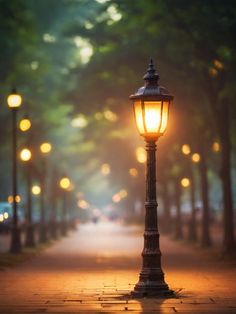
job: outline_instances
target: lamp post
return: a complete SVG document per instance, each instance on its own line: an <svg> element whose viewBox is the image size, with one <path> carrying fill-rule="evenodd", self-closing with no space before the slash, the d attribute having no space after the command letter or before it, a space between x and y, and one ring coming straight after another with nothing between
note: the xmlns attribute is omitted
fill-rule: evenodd
<svg viewBox="0 0 236 314"><path fill-rule="evenodd" d="M62 235L66 235L67 233L68 226L67 223L67 193L71 185L70 179L67 177L65 176L60 179L59 184L62 190L62 214L61 227L61 231Z"/></svg>
<svg viewBox="0 0 236 314"><path fill-rule="evenodd" d="M26 171L27 177L27 222L26 237L25 244L27 247L31 247L35 246L34 230L34 226L32 220L32 200L31 193L32 177L31 160L31 156L32 156L31 152L28 148L24 148L21 152L20 157L21 155L21 160L27 163L27 173Z"/></svg>
<svg viewBox="0 0 236 314"><path fill-rule="evenodd" d="M151 59L147 72L144 76L145 86L141 87L135 94L129 97L133 102L135 117L138 130L140 135L144 137L146 142L147 160L146 183L145 220L144 243L144 248L142 253L143 263L139 278L139 282L136 284L132 294L137 297L152 296L169 296L173 294L173 291L169 289L164 279L164 274L161 265L161 253L159 245L159 236L157 220L156 182L156 143L160 136L164 134L167 126L169 109L170 104L174 97L163 87L158 85L158 81L159 77L154 68L153 63Z"/></svg>
<svg viewBox="0 0 236 314"><path fill-rule="evenodd" d="M41 205L40 206L40 226L39 239L42 243L47 241L47 229L46 225L45 208L45 200L46 180L47 170L47 166L45 158L51 151L52 147L50 143L46 142L45 142L40 145L40 150L43 156L42 163L42 168L40 177L41 181L40 184L41 188L40 201Z"/></svg>
<svg viewBox="0 0 236 314"><path fill-rule="evenodd" d="M16 196L17 198L17 111L18 109L21 105L22 101L22 97L17 93L16 89L13 89L11 94L9 95L7 99L8 105L12 112L12 180L13 212L13 218L11 232L11 241L10 252L13 253L19 253L21 250L21 246L20 231L18 226L17 203Z"/></svg>

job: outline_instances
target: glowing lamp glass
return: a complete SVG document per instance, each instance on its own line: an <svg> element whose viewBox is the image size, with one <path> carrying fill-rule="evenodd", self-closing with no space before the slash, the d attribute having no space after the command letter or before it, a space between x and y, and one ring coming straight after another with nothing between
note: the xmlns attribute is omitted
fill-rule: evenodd
<svg viewBox="0 0 236 314"><path fill-rule="evenodd" d="M168 101L150 101L134 100L134 108L136 124L140 135L147 137L158 137L164 134L167 127L169 110L169 106L170 102Z"/></svg>

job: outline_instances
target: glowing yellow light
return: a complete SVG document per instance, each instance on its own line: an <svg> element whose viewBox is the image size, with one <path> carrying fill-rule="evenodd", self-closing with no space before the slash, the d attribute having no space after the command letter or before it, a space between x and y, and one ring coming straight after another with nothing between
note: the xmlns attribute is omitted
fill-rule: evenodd
<svg viewBox="0 0 236 314"><path fill-rule="evenodd" d="M110 110L105 110L104 113L104 117L108 120L112 122L116 122L118 118L117 114L113 112Z"/></svg>
<svg viewBox="0 0 236 314"><path fill-rule="evenodd" d="M221 148L220 147L220 143L216 141L212 144L212 150L215 152L219 152Z"/></svg>
<svg viewBox="0 0 236 314"><path fill-rule="evenodd" d="M35 195L39 195L41 192L41 187L37 185L32 186L32 187L31 191L32 189L32 194Z"/></svg>
<svg viewBox="0 0 236 314"><path fill-rule="evenodd" d="M12 203L13 201L13 197L14 196L10 195L8 197L8 203Z"/></svg>
<svg viewBox="0 0 236 314"><path fill-rule="evenodd" d="M4 221L4 217L3 214L0 214L0 222L3 222Z"/></svg>
<svg viewBox="0 0 236 314"><path fill-rule="evenodd" d="M59 183L61 188L64 189L69 189L69 188L71 184L71 182L69 178L67 177L63 177L60 181Z"/></svg>
<svg viewBox="0 0 236 314"><path fill-rule="evenodd" d="M103 175L106 175L110 174L110 165L106 163L104 163L101 167L101 171Z"/></svg>
<svg viewBox="0 0 236 314"><path fill-rule="evenodd" d="M210 67L208 71L210 76L215 77L219 74L218 73L217 69L216 69L212 67L211 68Z"/></svg>
<svg viewBox="0 0 236 314"><path fill-rule="evenodd" d="M127 197L128 193L127 190L123 189L121 191L120 189L119 195L122 199L123 198Z"/></svg>
<svg viewBox="0 0 236 314"><path fill-rule="evenodd" d="M20 152L20 157L22 161L29 161L31 158L31 151L29 149L25 148Z"/></svg>
<svg viewBox="0 0 236 314"><path fill-rule="evenodd" d="M4 212L3 217L5 218L3 219L8 219L9 217L9 216L8 212Z"/></svg>
<svg viewBox="0 0 236 314"><path fill-rule="evenodd" d="M21 106L22 101L22 97L18 94L17 93L14 89L10 95L9 95L7 99L8 105L11 108L17 108Z"/></svg>
<svg viewBox="0 0 236 314"><path fill-rule="evenodd" d="M147 102L145 104L145 122L147 130L147 132L152 133L156 133L160 126L161 122L161 102ZM156 104L158 103L158 105Z"/></svg>
<svg viewBox="0 0 236 314"><path fill-rule="evenodd" d="M17 203L20 203L21 202L21 198L20 195L16 195L15 199Z"/></svg>
<svg viewBox="0 0 236 314"><path fill-rule="evenodd" d="M200 160L201 159L200 154L196 153L194 153L191 158L193 162L198 163Z"/></svg>
<svg viewBox="0 0 236 314"><path fill-rule="evenodd" d="M114 194L116 195L113 195L112 200L115 204L116 203L120 202L121 198L122 197L118 194Z"/></svg>
<svg viewBox="0 0 236 314"><path fill-rule="evenodd" d="M191 153L191 149L189 145L187 144L182 145L182 146L181 150L182 148L182 153L186 155L189 155Z"/></svg>
<svg viewBox="0 0 236 314"><path fill-rule="evenodd" d="M16 195L15 199L17 203L20 203L21 199L20 195ZM8 197L8 203L13 203L13 197L14 196L10 195Z"/></svg>
<svg viewBox="0 0 236 314"><path fill-rule="evenodd" d="M213 63L214 63L215 68L216 68L220 70L222 70L224 67L223 63L216 59L215 59Z"/></svg>
<svg viewBox="0 0 236 314"><path fill-rule="evenodd" d="M136 150L136 157L138 162L141 163L145 163L147 159L147 157L145 149L142 147L137 147Z"/></svg>
<svg viewBox="0 0 236 314"><path fill-rule="evenodd" d="M19 127L22 132L24 132L30 129L31 125L31 121L29 119L25 118L26 119L22 119L19 124Z"/></svg>
<svg viewBox="0 0 236 314"><path fill-rule="evenodd" d="M78 128L82 128L81 129L86 127L88 125L88 121L86 117L83 115L81 114L76 117L77 118L72 119L71 123L72 127Z"/></svg>
<svg viewBox="0 0 236 314"><path fill-rule="evenodd" d="M185 177L186 178L182 178L181 181L182 188L183 187L188 187L190 184L190 180L189 179Z"/></svg>
<svg viewBox="0 0 236 314"><path fill-rule="evenodd" d="M135 117L138 130L141 135L156 137L163 135L167 127L169 107L169 102L167 101L161 102L163 101L144 101L143 104L140 100L136 100L134 104Z"/></svg>
<svg viewBox="0 0 236 314"><path fill-rule="evenodd" d="M50 152L52 148L52 145L50 143L46 142L45 142L40 145L40 149L42 153L46 154Z"/></svg>
<svg viewBox="0 0 236 314"><path fill-rule="evenodd" d="M137 177L138 173L137 169L135 168L130 168L129 170L129 174L133 177Z"/></svg>
<svg viewBox="0 0 236 314"><path fill-rule="evenodd" d="M84 209L88 209L89 207L89 205L87 201L83 200L79 200L78 203L77 203L80 208Z"/></svg>

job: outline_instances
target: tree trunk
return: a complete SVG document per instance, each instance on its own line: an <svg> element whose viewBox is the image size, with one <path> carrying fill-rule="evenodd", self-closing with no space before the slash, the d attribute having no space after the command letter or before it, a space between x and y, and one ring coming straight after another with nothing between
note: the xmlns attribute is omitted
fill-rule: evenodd
<svg viewBox="0 0 236 314"><path fill-rule="evenodd" d="M200 150L201 159L199 163L199 167L201 180L201 186L202 204L203 208L202 209L202 227L201 242L201 246L204 247L208 247L211 245L210 232L209 234L210 219L209 214L210 216L209 209L209 188L207 174L207 170L206 157L205 150L202 143Z"/></svg>
<svg viewBox="0 0 236 314"><path fill-rule="evenodd" d="M223 223L224 227L223 244L223 250L225 253L229 253L233 252L235 248L234 227L234 217L232 195L231 168L231 156L230 133L230 127L229 110L227 102L221 109L219 112L219 126L221 145L222 152L221 157L222 155L221 162L221 175L223 194L223 215L224 219Z"/></svg>
<svg viewBox="0 0 236 314"><path fill-rule="evenodd" d="M197 239L196 222L196 218L195 199L195 179L193 169L191 164L190 166L189 172L190 176L190 180L191 184L190 187L191 205L191 216L189 222L189 230L188 237L189 241L196 241Z"/></svg>

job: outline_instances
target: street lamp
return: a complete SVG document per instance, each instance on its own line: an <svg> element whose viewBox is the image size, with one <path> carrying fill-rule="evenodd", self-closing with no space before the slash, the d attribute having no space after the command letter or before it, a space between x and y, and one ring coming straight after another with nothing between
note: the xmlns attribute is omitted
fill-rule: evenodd
<svg viewBox="0 0 236 314"><path fill-rule="evenodd" d="M147 160L146 185L146 194L145 209L146 215L145 219L144 248L142 253L143 263L139 278L139 282L135 285L133 295L137 297L152 296L169 296L173 295L173 291L169 289L164 279L164 274L161 267L161 254L159 244L159 235L157 223L156 179L156 142L164 133L167 127L169 107L174 97L163 87L158 85L159 76L156 72L151 59L147 72L144 76L145 86L141 87L135 94L129 97L133 102L135 118L139 134L144 137L146 142Z"/></svg>
<svg viewBox="0 0 236 314"><path fill-rule="evenodd" d="M27 148L23 148L20 154L20 156L22 161L27 163L27 172L26 170L27 178L27 223L26 236L25 245L29 247L31 247L35 246L34 230L34 226L32 220L32 200L31 193L32 177L31 158L32 156L31 151Z"/></svg>
<svg viewBox="0 0 236 314"><path fill-rule="evenodd" d="M68 226L67 223L67 193L69 190L71 186L71 182L69 178L65 176L60 179L59 184L63 192L62 205L62 216L61 227L61 231L63 235L66 235Z"/></svg>
<svg viewBox="0 0 236 314"><path fill-rule="evenodd" d="M47 241L47 232L45 212L45 196L46 182L47 170L47 166L45 157L50 153L52 149L52 145L48 142L43 142L40 146L40 150L43 156L42 163L42 168L40 177L41 181L40 184L41 188L40 199L41 205L40 207L41 211L40 224L40 228L39 239L42 243Z"/></svg>
<svg viewBox="0 0 236 314"><path fill-rule="evenodd" d="M13 253L19 253L21 250L21 246L20 231L18 226L17 205L16 197L17 195L17 111L20 106L21 106L22 100L22 96L17 93L16 89L13 89L11 94L8 96L7 101L8 105L12 112L12 182L13 210L13 217L11 233L11 241L10 252Z"/></svg>

